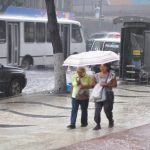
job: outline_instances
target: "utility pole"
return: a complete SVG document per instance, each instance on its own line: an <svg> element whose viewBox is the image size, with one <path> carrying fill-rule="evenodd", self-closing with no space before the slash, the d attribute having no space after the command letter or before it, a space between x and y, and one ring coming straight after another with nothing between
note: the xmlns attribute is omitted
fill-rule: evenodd
<svg viewBox="0 0 150 150"><path fill-rule="evenodd" d="M82 10L83 8L82 13L82 17L83 21L82 19L82 24L84 24L85 18L85 0L83 0L83 5Z"/></svg>
<svg viewBox="0 0 150 150"><path fill-rule="evenodd" d="M101 27L103 18L102 11L102 0L99 0L99 9L100 7L99 12L99 30Z"/></svg>
<svg viewBox="0 0 150 150"><path fill-rule="evenodd" d="M64 0L62 0L61 3L61 10L63 13L64 9Z"/></svg>

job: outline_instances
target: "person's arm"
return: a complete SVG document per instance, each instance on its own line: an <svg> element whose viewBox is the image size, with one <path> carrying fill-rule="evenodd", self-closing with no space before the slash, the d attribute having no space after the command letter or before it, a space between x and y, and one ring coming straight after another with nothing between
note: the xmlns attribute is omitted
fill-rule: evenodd
<svg viewBox="0 0 150 150"><path fill-rule="evenodd" d="M117 86L117 81L115 76L114 80L113 78L110 83L109 82L107 86L112 88L116 88Z"/></svg>
<svg viewBox="0 0 150 150"><path fill-rule="evenodd" d="M97 84L96 77L94 75L92 78L92 83L91 86L92 84L92 88Z"/></svg>
<svg viewBox="0 0 150 150"><path fill-rule="evenodd" d="M79 77L75 74L74 76L73 74L72 82L72 86L76 86L80 84L77 82L78 78Z"/></svg>
<svg viewBox="0 0 150 150"><path fill-rule="evenodd" d="M80 88L83 89L89 89L94 87L96 83L96 81L95 77L89 77L88 82L88 83L89 84L85 85L80 84Z"/></svg>
<svg viewBox="0 0 150 150"><path fill-rule="evenodd" d="M116 77L114 78L108 83L103 84L103 87L114 88L118 87L117 86L117 82Z"/></svg>

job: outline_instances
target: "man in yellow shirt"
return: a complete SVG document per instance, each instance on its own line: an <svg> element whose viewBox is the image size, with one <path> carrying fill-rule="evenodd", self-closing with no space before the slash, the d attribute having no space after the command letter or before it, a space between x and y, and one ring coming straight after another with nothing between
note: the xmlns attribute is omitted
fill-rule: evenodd
<svg viewBox="0 0 150 150"><path fill-rule="evenodd" d="M70 129L75 129L76 127L76 120L79 106L80 104L81 110L81 127L86 127L88 124L88 112L89 96L89 90L92 86L92 77L86 74L86 71L84 67L81 67L77 68L77 73L73 76L72 81L72 108L70 121L70 125L66 127L68 127Z"/></svg>

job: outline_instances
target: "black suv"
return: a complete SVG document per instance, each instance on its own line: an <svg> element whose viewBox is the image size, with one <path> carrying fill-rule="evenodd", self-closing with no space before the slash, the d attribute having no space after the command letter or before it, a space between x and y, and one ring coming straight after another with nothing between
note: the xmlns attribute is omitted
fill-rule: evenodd
<svg viewBox="0 0 150 150"><path fill-rule="evenodd" d="M21 93L23 88L25 87L27 82L24 70L20 68L11 66L5 66L1 64L0 65L0 91L1 93L5 93L7 97L8 96L16 95L20 93Z"/></svg>

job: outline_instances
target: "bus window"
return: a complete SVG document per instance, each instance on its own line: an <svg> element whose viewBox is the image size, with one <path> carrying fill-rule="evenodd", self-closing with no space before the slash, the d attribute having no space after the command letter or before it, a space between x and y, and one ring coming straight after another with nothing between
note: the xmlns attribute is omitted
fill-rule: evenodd
<svg viewBox="0 0 150 150"><path fill-rule="evenodd" d="M35 40L35 32L34 23L30 22L25 22L24 25L24 38L25 42L34 42Z"/></svg>
<svg viewBox="0 0 150 150"><path fill-rule="evenodd" d="M6 25L5 21L0 21L0 43L2 43L6 42Z"/></svg>
<svg viewBox="0 0 150 150"><path fill-rule="evenodd" d="M82 42L82 38L80 30L80 27L78 25L74 25L73 23L72 28L72 43L81 43Z"/></svg>
<svg viewBox="0 0 150 150"><path fill-rule="evenodd" d="M51 36L50 33L48 26L48 22L46 26L47 32L46 30L47 38L47 42L52 42Z"/></svg>
<svg viewBox="0 0 150 150"><path fill-rule="evenodd" d="M36 23L36 41L39 42L45 42L45 23Z"/></svg>
<svg viewBox="0 0 150 150"><path fill-rule="evenodd" d="M103 42L97 41L96 40L92 48L92 51L101 51L103 46Z"/></svg>

